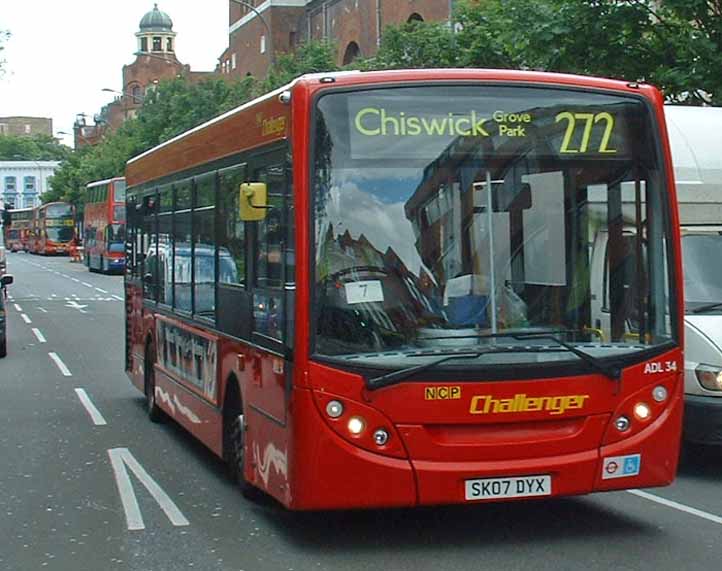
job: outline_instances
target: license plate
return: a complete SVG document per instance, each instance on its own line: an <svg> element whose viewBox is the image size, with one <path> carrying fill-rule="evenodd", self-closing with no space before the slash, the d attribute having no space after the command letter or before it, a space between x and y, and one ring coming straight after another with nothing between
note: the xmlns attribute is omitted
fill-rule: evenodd
<svg viewBox="0 0 722 571"><path fill-rule="evenodd" d="M552 494L551 481L551 475L537 475L532 476L474 479L465 481L465 500L470 501L492 499L514 498L548 496Z"/></svg>

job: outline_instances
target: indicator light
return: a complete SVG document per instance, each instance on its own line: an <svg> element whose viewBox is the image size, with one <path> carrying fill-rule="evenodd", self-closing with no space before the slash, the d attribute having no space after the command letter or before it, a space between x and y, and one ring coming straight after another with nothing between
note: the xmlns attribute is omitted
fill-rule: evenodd
<svg viewBox="0 0 722 571"><path fill-rule="evenodd" d="M336 400L332 400L327 403L326 407L326 411L329 417L334 418L338 418L342 415L344 411L344 407L341 402Z"/></svg>
<svg viewBox="0 0 722 571"><path fill-rule="evenodd" d="M653 399L657 402L663 402L668 398L668 392L665 386L659 385L654 388L652 392Z"/></svg>
<svg viewBox="0 0 722 571"><path fill-rule="evenodd" d="M634 415L637 419L642 421L647 420L651 417L651 411L650 406L643 402L639 402L634 407Z"/></svg>
<svg viewBox="0 0 722 571"><path fill-rule="evenodd" d="M380 428L375 431L373 435L374 441L378 446L383 446L388 442L389 438L389 434L384 428Z"/></svg>
<svg viewBox="0 0 722 571"><path fill-rule="evenodd" d="M630 423L629 419L625 416L620 416L613 422L618 431L623 432L629 429L631 423Z"/></svg>
<svg viewBox="0 0 722 571"><path fill-rule="evenodd" d="M362 433L365 427L365 423L363 419L359 417L355 416L350 418L348 424L348 428L349 432L353 435L358 435Z"/></svg>

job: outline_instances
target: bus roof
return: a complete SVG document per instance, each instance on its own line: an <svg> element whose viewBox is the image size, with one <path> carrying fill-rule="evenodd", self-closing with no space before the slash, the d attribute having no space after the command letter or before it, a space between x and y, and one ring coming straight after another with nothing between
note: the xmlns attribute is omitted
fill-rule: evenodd
<svg viewBox="0 0 722 571"><path fill-rule="evenodd" d="M86 185L86 188L90 188L101 185L110 183L111 182L124 180L124 177L120 176L122 177L115 177L108 179L97 181L91 182Z"/></svg>

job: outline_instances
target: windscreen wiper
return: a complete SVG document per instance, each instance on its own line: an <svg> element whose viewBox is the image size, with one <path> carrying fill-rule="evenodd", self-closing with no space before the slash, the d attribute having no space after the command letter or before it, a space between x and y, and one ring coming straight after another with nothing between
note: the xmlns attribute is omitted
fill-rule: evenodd
<svg viewBox="0 0 722 571"><path fill-rule="evenodd" d="M718 308L722 306L722 302L715 302L713 303L709 303L698 307L694 309L690 310L690 312L695 314L702 313Z"/></svg>
<svg viewBox="0 0 722 571"><path fill-rule="evenodd" d="M376 377L371 378L366 381L367 389L373 390L389 386L418 373L431 369L447 361L459 359L474 359L487 354L507 352L529 351L529 347L513 347L503 348L491 345L483 350L443 355L438 359L429 362L422 365L406 368ZM526 334L508 333L500 334L484 334L454 337L453 335L447 338L459 339L464 337L483 338L509 338L517 340L548 339L553 341L582 360L598 372L615 381L621 381L621 368L616 366L608 366L600 360L551 334L545 333L532 333Z"/></svg>
<svg viewBox="0 0 722 571"><path fill-rule="evenodd" d="M366 383L369 390L373 390L385 387L393 384L415 374L435 367L447 361L458 359L472 359L477 358L489 351L478 351L474 352L447 354L435 360L429 362L422 365L406 368L376 377L368 379Z"/></svg>
<svg viewBox="0 0 722 571"><path fill-rule="evenodd" d="M578 357L598 372L606 376L614 381L620 381L622 372L621 368L617 366L609 366L597 358L579 349L573 345L564 341L555 335L542 333L537 334L536 333L515 335L514 338L518 340L539 339L550 339Z"/></svg>

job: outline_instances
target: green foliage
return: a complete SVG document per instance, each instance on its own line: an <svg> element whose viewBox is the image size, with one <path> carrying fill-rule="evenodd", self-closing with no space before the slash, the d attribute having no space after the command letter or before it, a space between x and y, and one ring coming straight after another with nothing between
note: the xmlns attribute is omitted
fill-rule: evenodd
<svg viewBox="0 0 722 571"><path fill-rule="evenodd" d="M332 42L322 41L312 41L301 45L292 53L279 54L270 70L266 79L258 83L255 95L259 95L271 91L288 83L295 78L306 73L314 73L339 70L335 62L336 52L336 47Z"/></svg>
<svg viewBox="0 0 722 571"><path fill-rule="evenodd" d="M359 64L362 69L457 67L529 69L648 81L664 90L668 99L679 102L722 104L722 0L461 0L457 5L453 20L458 30L454 34L446 24L419 22L386 28L378 54Z"/></svg>
<svg viewBox="0 0 722 571"><path fill-rule="evenodd" d="M0 137L0 160L65 160L70 154L72 150L68 147L59 143L56 139L48 135L19 136L15 135L5 135Z"/></svg>
<svg viewBox="0 0 722 571"><path fill-rule="evenodd" d="M413 21L399 26L392 26L385 28L380 48L376 56L365 60L354 62L350 67L359 68L365 71L387 69L457 67L464 64L455 45L455 36L446 24L434 23L426 23Z"/></svg>

